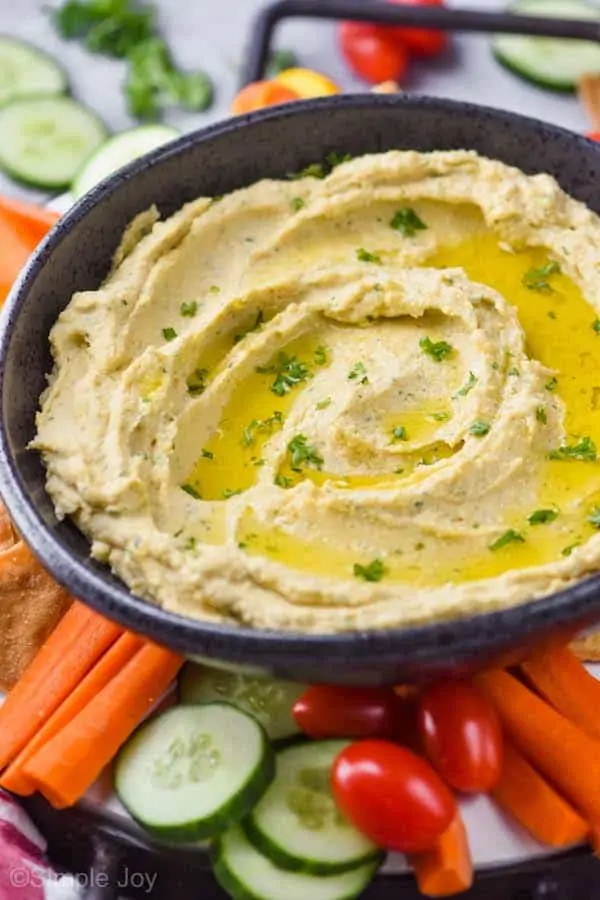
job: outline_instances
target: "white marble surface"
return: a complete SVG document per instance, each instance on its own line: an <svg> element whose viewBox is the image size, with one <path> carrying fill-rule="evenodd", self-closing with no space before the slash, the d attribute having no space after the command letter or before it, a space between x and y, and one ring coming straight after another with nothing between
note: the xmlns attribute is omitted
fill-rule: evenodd
<svg viewBox="0 0 600 900"><path fill-rule="evenodd" d="M217 86L217 102L209 113L193 115L174 113L166 118L183 130L191 130L225 116L238 86L239 69L253 16L264 0L155 0L162 30L174 49L177 60L184 67L203 67L212 75ZM404 86L407 91L468 100L516 110L578 130L586 128L584 115L573 97L554 95L525 84L499 66L491 56L488 37L461 35L456 38L452 50L438 60L414 64ZM127 114L120 86L124 78L125 64L85 53L76 43L66 43L57 36L44 9L59 0L0 0L0 32L24 38L46 49L60 60L69 73L73 94L98 112L112 130L123 129L132 123ZM365 90L366 86L351 76L337 50L334 24L319 21L297 20L281 27L277 35L278 46L295 49L303 64L327 73L351 91ZM505 0L447 0L451 6L502 9ZM40 199L41 195L23 189L0 177L0 191Z"/></svg>

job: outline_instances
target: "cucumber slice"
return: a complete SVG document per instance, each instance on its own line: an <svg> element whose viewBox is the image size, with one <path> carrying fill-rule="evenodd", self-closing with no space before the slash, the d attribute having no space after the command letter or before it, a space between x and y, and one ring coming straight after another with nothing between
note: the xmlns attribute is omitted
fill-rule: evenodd
<svg viewBox="0 0 600 900"><path fill-rule="evenodd" d="M180 136L180 132L174 128L164 125L148 125L130 129L114 136L101 146L86 163L75 179L72 188L73 195L77 198L81 197L102 180L127 164L156 148Z"/></svg>
<svg viewBox="0 0 600 900"><path fill-rule="evenodd" d="M496 35L492 41L493 52L499 62L514 73L539 86L558 91L574 91L580 78L587 73L600 71L600 44L584 41L515 35ZM507 8L511 13L580 19L600 19L600 9L580 0L519 0Z"/></svg>
<svg viewBox="0 0 600 900"><path fill-rule="evenodd" d="M256 718L265 729L270 738L277 741L299 734L300 730L293 719L291 711L295 701L306 691L306 685L299 684L273 678L260 678L231 671L205 667L190 663L184 667L180 682L180 699L183 704L190 705L215 701L226 701Z"/></svg>
<svg viewBox="0 0 600 900"><path fill-rule="evenodd" d="M275 779L242 825L250 841L276 865L289 870L317 875L328 875L344 872L381 859L381 850L351 825L336 807L330 786L331 769L336 757L348 745L348 741L332 741L308 742L281 750L277 755Z"/></svg>
<svg viewBox="0 0 600 900"><path fill-rule="evenodd" d="M377 869L377 864L369 863L346 873L324 877L282 870L255 849L248 840L239 826L234 826L220 838L214 850L213 868L216 879L222 888L235 900L352 900L360 895L372 879Z"/></svg>
<svg viewBox="0 0 600 900"><path fill-rule="evenodd" d="M203 706L172 708L142 726L120 752L115 766L115 787L118 797L136 820L150 832L172 841L193 841L216 835L247 814L272 780L274 772L274 753L264 731L254 719L230 705L214 703Z"/></svg>
<svg viewBox="0 0 600 900"><path fill-rule="evenodd" d="M0 166L10 175L18 180L42 189L60 189L68 186L85 161L106 139L107 131L100 119L86 107L67 97L40 97L14 101L0 110Z"/></svg>
<svg viewBox="0 0 600 900"><path fill-rule="evenodd" d="M0 34L0 107L13 100L27 96L48 95L57 95L65 93L68 88L67 76L62 68L48 54L29 44Z"/></svg>

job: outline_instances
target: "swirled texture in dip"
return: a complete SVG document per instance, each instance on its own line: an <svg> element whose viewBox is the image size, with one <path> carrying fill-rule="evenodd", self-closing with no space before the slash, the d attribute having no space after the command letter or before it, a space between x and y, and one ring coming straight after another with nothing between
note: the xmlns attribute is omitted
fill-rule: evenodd
<svg viewBox="0 0 600 900"><path fill-rule="evenodd" d="M93 550L136 592L182 614L269 628L321 632L397 626L517 604L563 587L597 569L600 561L600 321L600 220L543 174L532 177L467 151L430 153L392 152L345 162L327 177L261 182L214 201L200 198L163 223L147 212L132 225L102 288L75 295L51 332L55 368L42 404L34 446L44 454L49 492L60 516L71 516L93 543Z"/></svg>

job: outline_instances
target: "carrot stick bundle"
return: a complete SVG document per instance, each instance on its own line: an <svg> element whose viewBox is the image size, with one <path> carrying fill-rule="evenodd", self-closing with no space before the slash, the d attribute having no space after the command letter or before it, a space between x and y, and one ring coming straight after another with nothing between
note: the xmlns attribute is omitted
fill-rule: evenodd
<svg viewBox="0 0 600 900"><path fill-rule="evenodd" d="M40 728L74 690L97 661L122 633L122 629L76 601L67 612L8 696L0 711L0 769L5 768L36 734Z"/></svg>
<svg viewBox="0 0 600 900"><path fill-rule="evenodd" d="M600 742L592 738L508 673L498 670L477 675L474 681L495 705L507 734L513 739L516 745L541 772L549 778L575 807L592 821L600 821Z"/></svg>
<svg viewBox="0 0 600 900"><path fill-rule="evenodd" d="M26 244L33 250L60 218L60 214L56 212L21 200L0 195L0 215L5 222L12 227L14 233Z"/></svg>
<svg viewBox="0 0 600 900"><path fill-rule="evenodd" d="M529 763L509 741L505 740L503 766L501 777L491 794L497 804L515 819L535 838L539 841L553 847L566 847L580 842L586 837L590 829L588 824L551 786Z"/></svg>
<svg viewBox="0 0 600 900"><path fill-rule="evenodd" d="M57 809L75 804L81 798L168 687L183 664L182 658L167 650L147 642L121 670L64 728L40 748L23 766L23 773Z"/></svg>
<svg viewBox="0 0 600 900"><path fill-rule="evenodd" d="M464 892L471 887L473 880L473 869L466 830L458 812L451 824L438 840L432 849L423 853L411 855L410 859L420 892L429 897L444 897Z"/></svg>
<svg viewBox="0 0 600 900"><path fill-rule="evenodd" d="M143 639L131 633L123 633L95 666L28 743L18 756L6 770L0 779L0 786L18 795L25 796L35 792L37 786L24 774L24 767L40 749L67 726L121 671L143 645Z"/></svg>

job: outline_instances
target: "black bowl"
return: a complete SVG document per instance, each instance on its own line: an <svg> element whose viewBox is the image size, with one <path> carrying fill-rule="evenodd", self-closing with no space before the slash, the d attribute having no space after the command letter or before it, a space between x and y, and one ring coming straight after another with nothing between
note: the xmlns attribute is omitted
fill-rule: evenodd
<svg viewBox="0 0 600 900"><path fill-rule="evenodd" d="M531 173L547 172L555 176L565 190L600 213L600 147L565 130L514 114L432 98L360 95L304 102L231 120L183 138L129 166L91 192L65 216L34 255L11 294L2 316L0 334L0 389L2 409L0 432L0 491L17 526L40 559L61 583L92 607L132 629L192 656L273 672L299 680L370 684L414 681L447 673L462 673L491 663L512 661L547 634L559 631L566 635L600 617L600 576L593 576L557 594L502 611L410 628L328 636L311 636L217 626L171 614L134 595L103 566L90 559L88 542L69 521L58 522L45 488L45 472L39 456L26 448L34 433L34 417L50 366L48 331L75 291L96 288L105 276L122 231L135 214L155 203L165 216L199 195L220 195L266 176L281 177L336 151L357 155L396 148L422 150L470 148Z"/></svg>

